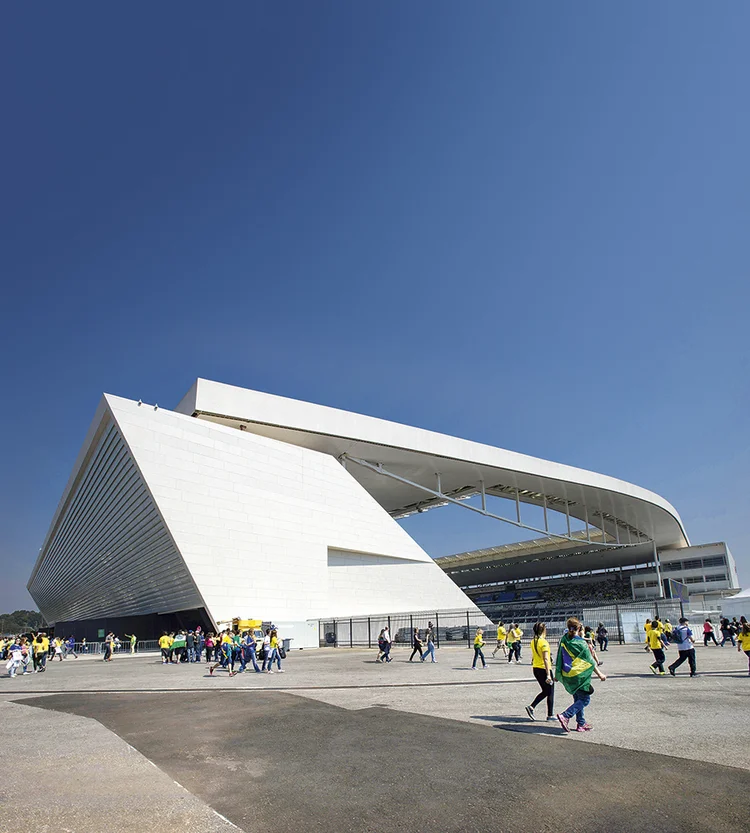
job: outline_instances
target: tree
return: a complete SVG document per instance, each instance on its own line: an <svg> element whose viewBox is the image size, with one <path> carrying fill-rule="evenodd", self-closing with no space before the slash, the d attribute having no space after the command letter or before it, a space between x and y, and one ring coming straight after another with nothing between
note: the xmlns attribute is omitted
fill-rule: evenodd
<svg viewBox="0 0 750 833"><path fill-rule="evenodd" d="M0 633L7 634L14 634L38 631L46 624L44 618L39 611L25 610L17 610L11 613L0 614Z"/></svg>

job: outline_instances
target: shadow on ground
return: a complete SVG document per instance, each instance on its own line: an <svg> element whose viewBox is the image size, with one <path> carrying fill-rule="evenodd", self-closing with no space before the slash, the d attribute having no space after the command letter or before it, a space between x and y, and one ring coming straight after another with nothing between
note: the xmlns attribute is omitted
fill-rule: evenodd
<svg viewBox="0 0 750 833"><path fill-rule="evenodd" d="M22 700L24 705L68 712L96 719L129 743L185 787L243 829L283 833L300 831L458 833L489 830L507 833L526 831L580 833L596 830L618 833L648 830L670 833L701 831L740 833L750 826L747 796L750 777L743 770L549 737L527 721L523 731L491 732L486 726L377 708L351 711L285 692L222 692L95 695L60 695ZM490 721L518 727L523 718L487 717ZM513 801L508 801L508 781L513 783ZM658 810L651 799L657 784Z"/></svg>

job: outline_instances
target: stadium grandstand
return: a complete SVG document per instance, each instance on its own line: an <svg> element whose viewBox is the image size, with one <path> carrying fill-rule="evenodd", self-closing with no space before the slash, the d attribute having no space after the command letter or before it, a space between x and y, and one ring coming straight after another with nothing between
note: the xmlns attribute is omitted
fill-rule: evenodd
<svg viewBox="0 0 750 833"><path fill-rule="evenodd" d="M739 589L735 564L729 548L722 542L659 551L658 573L652 550L646 547L611 548L603 551L596 545L604 543L606 532L572 532L569 540L553 536L503 545L437 558L436 562L490 619L528 623L542 618L549 622L561 621L570 615L580 616L583 610L678 598L674 588L679 587L688 591L678 597L701 609L716 610L721 608L721 599L736 593Z"/></svg>

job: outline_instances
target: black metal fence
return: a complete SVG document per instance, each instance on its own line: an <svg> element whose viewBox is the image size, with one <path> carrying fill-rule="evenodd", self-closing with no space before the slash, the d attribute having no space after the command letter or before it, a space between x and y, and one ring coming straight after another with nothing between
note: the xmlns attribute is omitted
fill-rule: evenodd
<svg viewBox="0 0 750 833"><path fill-rule="evenodd" d="M415 627L424 632L430 621L435 631L437 648L443 645L462 645L471 647L477 627L485 628L484 641L490 646L495 640L495 626L498 621L504 621L507 627L517 623L525 633L521 641L528 644L532 636L532 625L539 620L546 624L548 638L557 639L565 632L567 618L574 617L595 630L601 622L607 630L609 641L619 644L641 642L645 636L643 628L646 619L658 616L663 620L669 619L674 625L686 611L680 600L651 600L639 602L631 601L601 605L580 602L567 605L526 604L520 608L507 607L494 622L478 610L399 613L366 617L333 618L319 621L319 643L321 647L376 647L381 629L388 627L394 644L410 644Z"/></svg>

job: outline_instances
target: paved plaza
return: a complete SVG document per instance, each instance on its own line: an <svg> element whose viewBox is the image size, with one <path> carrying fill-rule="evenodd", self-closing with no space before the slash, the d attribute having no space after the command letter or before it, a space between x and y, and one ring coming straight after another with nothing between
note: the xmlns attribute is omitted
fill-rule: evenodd
<svg viewBox="0 0 750 833"><path fill-rule="evenodd" d="M410 649L397 648L391 665L375 664L375 650L329 649L290 652L283 674L208 675L205 665L162 666L157 655L117 656L111 664L89 656L58 662L44 674L0 679L2 802L0 831L150 832L243 830L282 833L289 831L560 831L746 831L750 826L750 719L745 705L750 687L746 657L729 648L697 648L700 677L655 678L648 669L650 657L638 646L613 647L603 655L607 682L598 682L587 717L595 727L593 733L565 735L556 724L529 721L523 710L539 690L531 675L527 648L521 666L490 658L487 670L470 670L471 650L452 646L438 651L439 664L407 663ZM44 801L29 800L28 784L43 782ZM570 697L557 685L558 711L569 705Z"/></svg>

